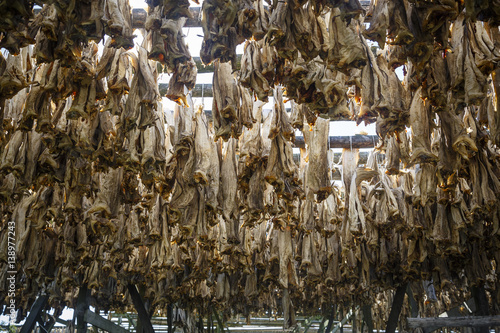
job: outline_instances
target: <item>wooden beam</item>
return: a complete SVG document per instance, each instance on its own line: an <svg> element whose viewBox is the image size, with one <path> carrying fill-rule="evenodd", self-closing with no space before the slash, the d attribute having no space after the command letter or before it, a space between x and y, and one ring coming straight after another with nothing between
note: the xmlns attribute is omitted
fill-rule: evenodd
<svg viewBox="0 0 500 333"><path fill-rule="evenodd" d="M77 304L75 310L76 321L77 321L76 325L77 333L87 333L87 323L84 318L85 314L89 307L88 297L89 295L89 291L86 284L81 286L79 292L77 300Z"/></svg>
<svg viewBox="0 0 500 333"><path fill-rule="evenodd" d="M407 318L409 328L437 329L443 327L500 327L500 316L475 316L473 317L444 317L422 318Z"/></svg>
<svg viewBox="0 0 500 333"><path fill-rule="evenodd" d="M168 304L167 307L167 316L168 333L173 333L172 326L173 328L173 309L172 304Z"/></svg>
<svg viewBox="0 0 500 333"><path fill-rule="evenodd" d="M153 327L150 320L149 316L144 305L144 303L135 285L129 284L127 287L128 290L135 308L138 314L138 318L139 318L142 324L144 333L154 333Z"/></svg>
<svg viewBox="0 0 500 333"><path fill-rule="evenodd" d="M411 316L415 318L416 317L418 316L419 308L418 310L418 305L413 295L413 293L410 284L408 284L406 292L408 297L408 300L410 307Z"/></svg>
<svg viewBox="0 0 500 333"><path fill-rule="evenodd" d="M55 319L56 322L64 325L67 326L70 324L70 321L65 320L61 319L58 317L56 318Z"/></svg>
<svg viewBox="0 0 500 333"><path fill-rule="evenodd" d="M128 333L128 331L122 327L118 325L87 309L84 314L84 320L89 323L103 330L113 333Z"/></svg>
<svg viewBox="0 0 500 333"><path fill-rule="evenodd" d="M375 135L356 135L352 136L329 136L329 148L351 148L355 149L360 148L373 148L377 145L379 138ZM296 136L294 144L298 148L305 148L305 144L304 137L300 136Z"/></svg>
<svg viewBox="0 0 500 333"><path fill-rule="evenodd" d="M36 300L32 306L29 314L25 322L20 331L20 333L28 333L32 331L39 317L39 316L47 303L49 296L47 295L40 295Z"/></svg>
<svg viewBox="0 0 500 333"><path fill-rule="evenodd" d="M351 309L343 319L338 323L336 325L332 332L333 333L337 333L338 331L342 332L343 331L343 327L348 321L352 315L353 314L352 309ZM359 308L358 307L357 305L355 309Z"/></svg>
<svg viewBox="0 0 500 333"><path fill-rule="evenodd" d="M489 306L488 301L483 284L479 286L472 286L471 291L473 297L477 308L476 315L481 316L487 316L490 314L489 311ZM480 327L478 331L478 333L488 333L489 329L486 327Z"/></svg>
<svg viewBox="0 0 500 333"><path fill-rule="evenodd" d="M334 318L336 311L335 306L332 305L331 311L328 319L328 323L326 329L325 328L325 333L330 333L332 329L334 320Z"/></svg>
<svg viewBox="0 0 500 333"><path fill-rule="evenodd" d="M129 324L129 328L130 330L130 325L132 325L133 329L136 330L137 330L137 326L133 319L130 315L131 314L126 313L125 315L127 318Z"/></svg>
<svg viewBox="0 0 500 333"><path fill-rule="evenodd" d="M446 311L445 313L447 317L459 317L468 316L472 315L475 311L476 309L475 302L473 298L472 298L467 301ZM411 317L415 317L417 316L413 316Z"/></svg>
<svg viewBox="0 0 500 333"><path fill-rule="evenodd" d="M196 84L194 88L191 91L191 97L213 97L213 91L212 84ZM167 83L159 83L158 85L160 94L161 96L165 96L167 92L169 84Z"/></svg>
<svg viewBox="0 0 500 333"><path fill-rule="evenodd" d="M47 314L44 316L49 318L46 323L42 318L42 314L39 314L38 319L39 326L41 331L48 333L51 331L54 326L56 322L55 318L52 315L48 314Z"/></svg>
<svg viewBox="0 0 500 333"><path fill-rule="evenodd" d="M367 328L367 333L373 333L373 328L374 328L372 316L372 308L370 304L365 304L367 305L362 306L362 310L363 322L366 324Z"/></svg>
<svg viewBox="0 0 500 333"><path fill-rule="evenodd" d="M386 328L386 333L395 333L396 328L399 321L399 316L401 312L403 305L404 298L407 288L407 284L399 286L396 290L393 300Z"/></svg>

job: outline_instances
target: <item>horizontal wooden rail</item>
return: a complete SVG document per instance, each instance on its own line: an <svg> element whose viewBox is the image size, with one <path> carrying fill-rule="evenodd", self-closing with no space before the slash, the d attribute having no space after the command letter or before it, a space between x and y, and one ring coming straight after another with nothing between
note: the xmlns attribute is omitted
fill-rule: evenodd
<svg viewBox="0 0 500 333"><path fill-rule="evenodd" d="M375 135L356 135L352 136L329 136L329 148L344 148L348 149L351 148L355 149L360 148L373 148L378 144L379 137ZM300 136L295 136L295 147L300 148L305 148L305 144L304 137Z"/></svg>
<svg viewBox="0 0 500 333"><path fill-rule="evenodd" d="M472 316L470 317L446 317L424 318L407 318L408 326L410 328L422 328L427 331L443 327L493 327L495 326L500 327L500 316Z"/></svg>
<svg viewBox="0 0 500 333"><path fill-rule="evenodd" d="M84 318L85 322L89 323L99 328L108 332L115 333L129 333L127 330L120 326L106 319L95 313L94 313L87 309L84 314Z"/></svg>

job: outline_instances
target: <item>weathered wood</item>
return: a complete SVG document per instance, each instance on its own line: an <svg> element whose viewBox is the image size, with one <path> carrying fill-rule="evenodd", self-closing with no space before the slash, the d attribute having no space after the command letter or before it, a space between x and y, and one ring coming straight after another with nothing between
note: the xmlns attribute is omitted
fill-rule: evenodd
<svg viewBox="0 0 500 333"><path fill-rule="evenodd" d="M410 284L408 284L406 292L408 297L408 300L410 307L411 316L413 317L417 317L419 309L418 310L418 305L413 295L413 293Z"/></svg>
<svg viewBox="0 0 500 333"><path fill-rule="evenodd" d="M476 315L481 316L487 316L490 314L488 301L485 290L483 285L479 285L481 286L472 286L471 291L473 297L476 305L477 310L476 311ZM481 327L478 329L478 333L488 333L489 331L487 327Z"/></svg>
<svg viewBox="0 0 500 333"><path fill-rule="evenodd" d="M132 319L131 315L127 313L127 314L124 315L127 317L127 318L129 325L128 329L129 328L130 330L130 324L133 328L133 329L137 331L137 326L133 319Z"/></svg>
<svg viewBox="0 0 500 333"><path fill-rule="evenodd" d="M339 322L333 330L332 333L337 333L338 331L342 333L343 332L343 328L346 323L347 323L350 318L352 314L352 310L351 310L347 313L346 317L343 318L342 321Z"/></svg>
<svg viewBox="0 0 500 333"><path fill-rule="evenodd" d="M167 307L167 316L168 333L173 333L172 329L173 319L173 311L172 304L168 304Z"/></svg>
<svg viewBox="0 0 500 333"><path fill-rule="evenodd" d="M293 305L290 296L288 288L284 288L283 291L282 299L283 315L284 319L283 320L283 329L287 329L295 325L296 324L295 317L295 313Z"/></svg>
<svg viewBox="0 0 500 333"><path fill-rule="evenodd" d="M147 301L148 300L144 300L145 289L145 285L140 285L137 289L137 290L139 293L141 300L143 300L144 310L145 308L147 315L148 313L148 319L149 317L151 321L151 318L149 314L149 307ZM139 316L137 319L136 329L137 333L144 333L142 322L141 318ZM151 324L153 325L152 321Z"/></svg>
<svg viewBox="0 0 500 333"><path fill-rule="evenodd" d="M129 284L127 287L128 290L135 308L138 314L138 317L142 325L142 329L144 333L154 333L153 327L143 301L135 285Z"/></svg>
<svg viewBox="0 0 500 333"><path fill-rule="evenodd" d="M351 148L355 149L360 148L374 148L378 142L379 138L375 135L356 135L352 136L329 136L329 148ZM304 137L302 136L296 136L294 144L298 148L304 148L305 144Z"/></svg>
<svg viewBox="0 0 500 333"><path fill-rule="evenodd" d="M324 324L325 326L326 317L322 317L322 320L321 321L317 332L320 333L324 333L325 329L325 328Z"/></svg>
<svg viewBox="0 0 500 333"><path fill-rule="evenodd" d="M422 318L407 318L409 328L415 328L432 329L437 329L443 327L489 327L500 326L500 316L476 316L472 317L444 317Z"/></svg>
<svg viewBox="0 0 500 333"><path fill-rule="evenodd" d="M20 333L28 333L32 331L39 317L39 316L47 303L49 296L47 295L43 295L38 297L36 301L35 301L25 322L20 331Z"/></svg>
<svg viewBox="0 0 500 333"><path fill-rule="evenodd" d="M399 317L401 310L403 306L404 298L406 292L407 284L405 284L398 287L394 296L386 328L386 333L395 333L396 328L399 321Z"/></svg>
<svg viewBox="0 0 500 333"><path fill-rule="evenodd" d="M45 317L49 317L50 318L46 321L43 320L42 315L43 314L39 314L37 322L38 322L39 326L41 331L43 331L47 333L51 332L51 331L54 326L56 322L55 318L52 316L48 314L45 314Z"/></svg>
<svg viewBox="0 0 500 333"><path fill-rule="evenodd" d="M332 306L332 307L329 318L328 319L328 323L326 328L325 333L329 333L331 332L334 320L334 318L336 310L334 306Z"/></svg>
<svg viewBox="0 0 500 333"><path fill-rule="evenodd" d="M362 310L363 322L366 324L367 328L367 333L373 333L373 328L374 328L372 316L372 310L371 305L367 304L367 305L362 306Z"/></svg>
<svg viewBox="0 0 500 333"><path fill-rule="evenodd" d="M75 315L77 323L76 324L77 333L87 333L87 323L84 318L85 314L89 307L89 300L88 302L89 291L86 284L80 287L79 294L77 300L77 304L75 310Z"/></svg>
<svg viewBox="0 0 500 333"><path fill-rule="evenodd" d="M469 316L473 314L476 310L475 300L472 298L467 301L453 308L452 308L445 312L446 316L449 317L460 317Z"/></svg>
<svg viewBox="0 0 500 333"><path fill-rule="evenodd" d="M103 330L113 333L127 333L129 332L125 329L118 325L87 309L84 314L84 320L89 323Z"/></svg>

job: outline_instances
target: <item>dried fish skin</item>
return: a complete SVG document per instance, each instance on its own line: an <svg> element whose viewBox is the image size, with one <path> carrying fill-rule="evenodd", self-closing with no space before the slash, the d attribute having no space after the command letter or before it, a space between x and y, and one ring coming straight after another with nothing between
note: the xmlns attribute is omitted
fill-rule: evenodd
<svg viewBox="0 0 500 333"><path fill-rule="evenodd" d="M238 14L238 5L235 1L229 0L213 0L204 2L202 6L203 17L202 18L202 26L204 35L204 39L202 43L202 48L200 52L200 56L204 64L208 65L218 58L222 62L226 62L231 61L233 66L235 66L236 60L236 54L235 50L238 36L234 23L237 22Z"/></svg>
<svg viewBox="0 0 500 333"><path fill-rule="evenodd" d="M306 173L305 180L306 178L305 185L317 195L317 201L320 202L327 198L332 190L330 182L327 154L328 150L329 126L330 120L319 117L316 121L315 125L312 129L313 131L310 143L308 143L309 151L309 162Z"/></svg>
<svg viewBox="0 0 500 333"><path fill-rule="evenodd" d="M414 94L410 108L410 124L412 132L412 147L411 164L418 163L435 163L438 159L431 151L430 133L431 123L431 117L430 104L422 99L422 88L419 88Z"/></svg>
<svg viewBox="0 0 500 333"><path fill-rule="evenodd" d="M239 80L244 87L251 88L254 93L256 94L258 99L262 101L267 101L270 93L271 87L270 83L263 73L264 69L263 59L263 49L261 52L261 47L259 43L255 41L248 41L245 45L244 54L241 61L241 66Z"/></svg>
<svg viewBox="0 0 500 333"><path fill-rule="evenodd" d="M231 71L231 67L229 63L216 62L215 66L215 70L213 78L214 95L213 102L213 113L215 136L217 138L221 137L226 142L231 136L235 137L237 136L238 122L238 116L239 102L237 85Z"/></svg>
<svg viewBox="0 0 500 333"><path fill-rule="evenodd" d="M123 0L106 0L105 19L107 24L105 30L112 38L111 43L111 47L129 49L134 46L133 40L136 36L132 34L132 21L130 5L127 1Z"/></svg>
<svg viewBox="0 0 500 333"><path fill-rule="evenodd" d="M340 13L340 9L335 8L330 12L329 34L328 61L337 69L345 73L349 68L362 68L368 62L366 51L363 47L361 41L361 36L358 32L362 30L359 21L355 19L351 20L349 24L342 19Z"/></svg>

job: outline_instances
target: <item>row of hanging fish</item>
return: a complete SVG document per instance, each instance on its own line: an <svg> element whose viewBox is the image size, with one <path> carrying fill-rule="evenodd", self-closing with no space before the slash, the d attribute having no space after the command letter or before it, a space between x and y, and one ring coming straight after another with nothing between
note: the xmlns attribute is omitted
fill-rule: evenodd
<svg viewBox="0 0 500 333"><path fill-rule="evenodd" d="M266 9L260 1L205 1L202 7L204 36L201 57L205 63L215 62L212 126L201 109L196 109L187 92L196 84L196 66L182 37L183 22L191 15L187 1L150 1L143 45L134 47L131 14L127 1L49 2L33 17L31 2L3 5L9 14L0 24L4 30L0 44L10 54L0 57L0 156L1 247L8 247L8 221L16 222L17 305L26 313L40 290L49 293L49 304L58 310L75 304L77 287L86 284L92 291L92 302L101 309L127 310L126 284L142 284L154 310L162 313L169 304L204 313L212 305L228 314L232 311L250 314L263 308L280 309L289 327L294 324L294 311L310 312L334 303L361 304L380 298L374 317L381 324L387 317L391 289L410 281L422 315L443 311L469 298L471 287L482 286L499 298L500 285L495 273L500 260L499 237L499 162L498 61L496 4L476 5L474 1L433 3L425 1L374 1L366 16L358 1L274 2ZM343 186L332 186L333 154L328 148L329 120L338 118L376 124L381 143L364 166L358 166L356 151L345 150L342 157ZM179 103L172 118L165 115L158 90L158 70L162 67L172 74L167 96ZM0 253L0 300L6 301L7 254ZM292 146L296 130L302 131L306 144L295 163ZM235 46L245 41L245 52L237 69ZM407 75L402 83L393 69L403 64ZM262 107L272 94L273 111L266 115ZM421 281L432 281L438 296L422 287ZM374 53L366 38L377 41L381 49ZM292 114L285 112L284 99L292 99ZM104 45L102 55L97 51L100 40ZM385 153L385 165L380 165L380 154ZM368 29L362 21L371 15Z"/></svg>

